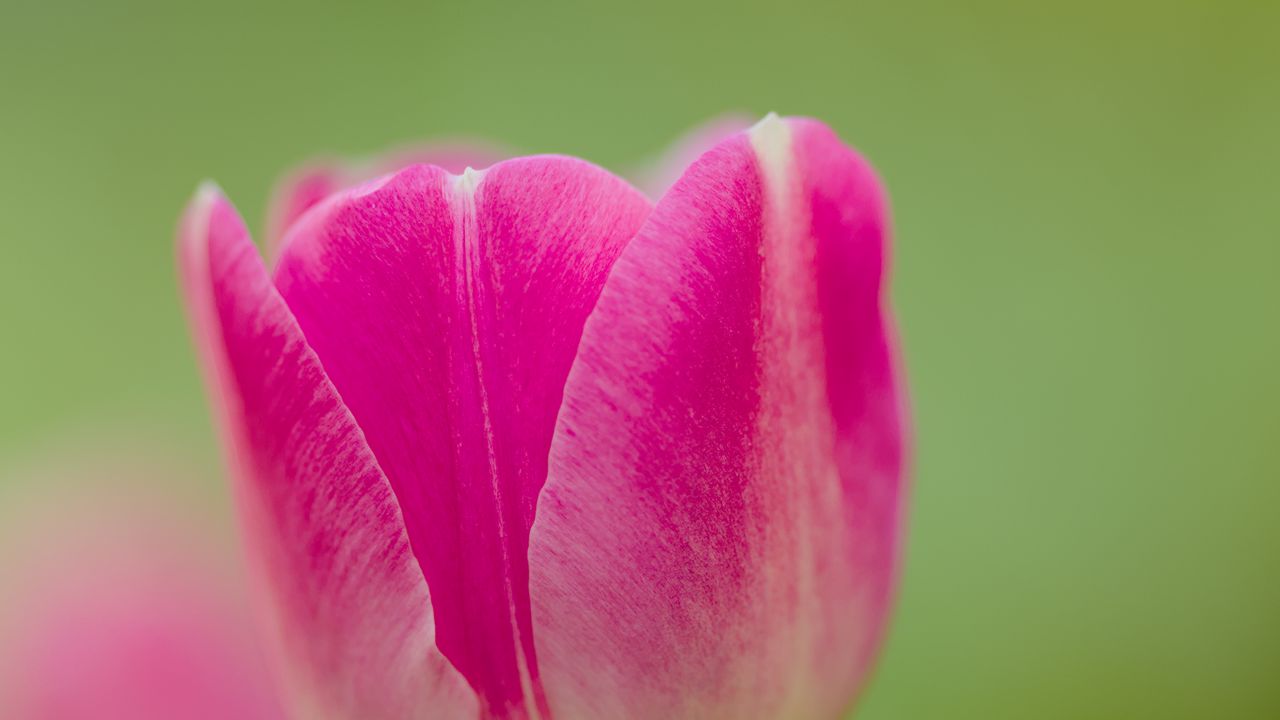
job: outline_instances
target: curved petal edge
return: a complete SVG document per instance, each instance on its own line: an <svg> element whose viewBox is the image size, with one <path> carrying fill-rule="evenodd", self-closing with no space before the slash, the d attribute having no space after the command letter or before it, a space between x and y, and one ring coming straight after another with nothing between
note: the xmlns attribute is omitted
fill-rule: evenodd
<svg viewBox="0 0 1280 720"><path fill-rule="evenodd" d="M268 205L266 242L268 258L275 259L280 255L283 240L288 230L303 214L338 192L415 164L432 164L457 175L467 168L486 168L509 155L485 143L464 140L451 142L426 143L398 148L366 160L347 160L335 158L316 159L288 173L277 182Z"/></svg>
<svg viewBox="0 0 1280 720"><path fill-rule="evenodd" d="M431 606L425 582L411 552L398 505L362 434L274 286L238 214L215 187L203 186L184 215L179 238L179 263L188 309L229 460L251 564L262 593L262 613L280 657L280 668L298 716L324 718L457 718L477 715L477 698L435 647Z"/></svg>
<svg viewBox="0 0 1280 720"><path fill-rule="evenodd" d="M906 422L902 381L883 281L888 225L882 186L865 161L814 120L772 118L731 137L697 160L667 194L619 259L584 330L579 354L569 375L529 548L535 639L551 707L558 717L837 718L858 692L881 641L896 579L901 530Z"/></svg>

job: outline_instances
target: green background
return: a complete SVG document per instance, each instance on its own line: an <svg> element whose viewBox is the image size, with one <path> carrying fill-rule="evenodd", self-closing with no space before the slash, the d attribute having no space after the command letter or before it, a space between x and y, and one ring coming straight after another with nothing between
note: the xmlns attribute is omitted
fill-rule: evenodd
<svg viewBox="0 0 1280 720"><path fill-rule="evenodd" d="M171 229L198 180L215 177L257 229L274 176L318 151L361 153L437 134L489 137L523 150L572 153L616 169L630 168L693 124L729 109L818 116L871 158L888 183L896 218L894 291L910 374L918 443L904 585L890 641L859 718L1280 718L1280 378L1280 281L1280 4L1259 2L863 3L644 2L627 5L475 2L319 5L16 2L6 0L0 19L0 466L66 433L129 425L153 428L155 441L189 454L209 498L222 497L212 436L174 285Z"/></svg>

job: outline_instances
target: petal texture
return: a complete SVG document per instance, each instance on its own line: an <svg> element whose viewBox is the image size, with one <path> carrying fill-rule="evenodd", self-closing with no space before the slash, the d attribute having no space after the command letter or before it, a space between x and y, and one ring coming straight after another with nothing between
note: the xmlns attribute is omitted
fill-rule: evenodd
<svg viewBox="0 0 1280 720"><path fill-rule="evenodd" d="M269 596L266 619L273 627L299 718L464 718L478 715L477 698L435 647L432 612L426 584L413 557L396 499L357 426L273 285L237 213L215 189L203 189L187 212L181 233L180 262L187 300L237 484L237 494L252 557Z"/></svg>
<svg viewBox="0 0 1280 720"><path fill-rule="evenodd" d="M505 155L495 148L476 142L445 142L412 146L393 151L369 160L355 162L331 159L312 162L286 175L275 188L269 205L267 234L268 254L272 259L279 256L280 243L289 227L305 212L337 192L369 181L413 164L432 164L452 173L461 173L466 167L483 168L502 160Z"/></svg>
<svg viewBox="0 0 1280 720"><path fill-rule="evenodd" d="M578 358L569 376L530 544L531 589L537 650L552 711L560 718L837 718L856 694L881 638L895 576L899 534L904 414L882 281L887 228L881 187L869 167L820 123L772 118L727 140L696 162L666 196L619 260L584 331Z"/></svg>
<svg viewBox="0 0 1280 720"><path fill-rule="evenodd" d="M452 176L435 167L415 166L305 216L290 232L276 272L276 284L366 436L403 509L409 536L429 585L435 613L438 646L480 694L486 714L505 718L547 715L532 637L528 588L527 543L563 387L586 318L617 255L641 225L651 206L634 188L594 166L564 157L536 157L505 161L485 171Z"/></svg>

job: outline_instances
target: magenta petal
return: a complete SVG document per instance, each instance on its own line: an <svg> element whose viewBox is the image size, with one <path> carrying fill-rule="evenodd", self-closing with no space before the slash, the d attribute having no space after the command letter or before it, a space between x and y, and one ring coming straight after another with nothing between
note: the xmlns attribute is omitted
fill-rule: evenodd
<svg viewBox="0 0 1280 720"><path fill-rule="evenodd" d="M586 318L617 255L646 218L650 204L628 184L587 163L557 156L509 160L484 171L452 176L435 167L416 166L307 215L291 230L276 272L276 284L364 432L403 509L411 542L429 584L435 612L438 646L478 692L491 716L546 716L529 616L527 544L563 387Z"/></svg>
<svg viewBox="0 0 1280 720"><path fill-rule="evenodd" d="M569 376L530 545L534 629L544 685L557 717L646 718L836 718L858 691L882 636L893 587L899 545L904 433L903 399L882 281L887 227L882 190L867 164L816 121L769 119L721 144L694 164L663 200L619 260L585 329L577 361Z"/></svg>
<svg viewBox="0 0 1280 720"><path fill-rule="evenodd" d="M267 233L268 257L278 257L282 240L289 227L304 213L335 193L414 164L433 164L453 173L460 173L467 167L484 168L501 160L507 155L482 143L464 141L422 144L404 147L366 161L327 159L312 162L288 174L277 184L269 204Z"/></svg>
<svg viewBox="0 0 1280 720"><path fill-rule="evenodd" d="M180 261L187 300L227 446L250 550L270 599L266 613L276 631L299 717L453 718L476 715L476 697L435 648L431 606L425 582L411 552L397 501L353 420L273 285L235 209L213 188L201 190L185 216L181 234Z"/></svg>

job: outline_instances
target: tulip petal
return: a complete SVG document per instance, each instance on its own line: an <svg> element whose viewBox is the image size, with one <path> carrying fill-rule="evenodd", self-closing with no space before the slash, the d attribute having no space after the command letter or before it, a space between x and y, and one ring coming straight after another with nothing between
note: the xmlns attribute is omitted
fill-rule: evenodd
<svg viewBox="0 0 1280 720"><path fill-rule="evenodd" d="M770 117L749 131L732 137L698 160L664 198L618 261L586 327L565 393L529 547L536 646L551 707L556 717L647 718L835 718L856 694L882 635L896 573L905 415L882 279L887 223L881 187L867 164L818 122Z"/></svg>
<svg viewBox="0 0 1280 720"><path fill-rule="evenodd" d="M279 257L280 244L289 227L304 213L335 193L414 164L433 164L453 173L461 173L466 167L483 168L502 160L506 155L482 143L462 141L420 144L398 149L368 160L350 161L335 159L323 159L312 162L287 174L276 186L269 204L267 230L267 254L269 258Z"/></svg>
<svg viewBox="0 0 1280 720"><path fill-rule="evenodd" d="M188 209L181 232L180 263L189 307L234 474L242 518L260 579L271 595L266 614L274 625L299 717L458 718L477 714L477 699L434 646L433 618L426 585L412 554L394 494L350 415L273 285L237 213L216 189L204 188Z"/></svg>
<svg viewBox="0 0 1280 720"><path fill-rule="evenodd" d="M585 322L616 256L646 218L650 206L641 194L616 177L581 161L558 156L509 160L484 171L452 176L435 167L415 166L304 217L290 232L276 272L276 283L337 388L359 422L404 511L409 536L429 585L436 618L437 645L476 689L489 716L546 717L529 617L527 543L563 386Z"/></svg>

